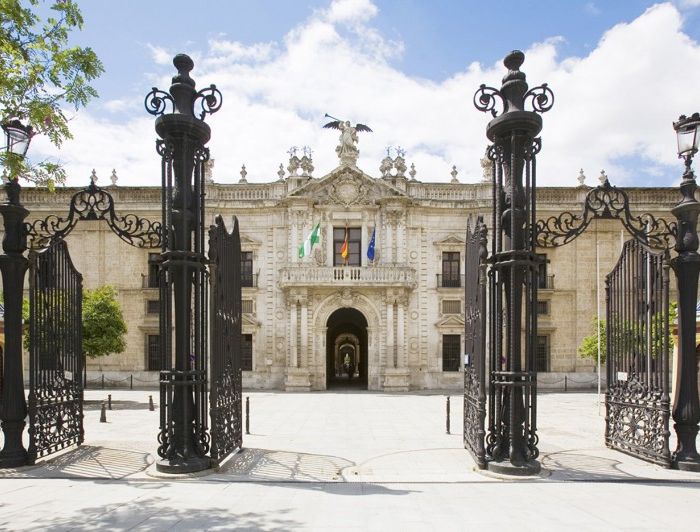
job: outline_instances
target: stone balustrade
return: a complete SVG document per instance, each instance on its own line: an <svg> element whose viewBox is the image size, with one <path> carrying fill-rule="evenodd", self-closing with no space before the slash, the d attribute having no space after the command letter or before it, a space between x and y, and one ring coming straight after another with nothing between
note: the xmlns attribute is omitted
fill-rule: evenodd
<svg viewBox="0 0 700 532"><path fill-rule="evenodd" d="M341 266L337 267L321 266L312 266L304 264L290 264L280 269L278 278L280 287L303 286L350 286L362 284L364 286L392 286L414 288L416 284L416 272L414 268L401 264L366 266Z"/></svg>

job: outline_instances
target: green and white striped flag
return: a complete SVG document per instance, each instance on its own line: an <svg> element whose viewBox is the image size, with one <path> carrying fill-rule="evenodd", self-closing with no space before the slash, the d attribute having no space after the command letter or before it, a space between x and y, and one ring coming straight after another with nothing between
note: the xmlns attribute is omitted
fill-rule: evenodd
<svg viewBox="0 0 700 532"><path fill-rule="evenodd" d="M302 245L300 245L298 250L299 258L303 258L309 256L314 245L320 242L320 221L308 236Z"/></svg>

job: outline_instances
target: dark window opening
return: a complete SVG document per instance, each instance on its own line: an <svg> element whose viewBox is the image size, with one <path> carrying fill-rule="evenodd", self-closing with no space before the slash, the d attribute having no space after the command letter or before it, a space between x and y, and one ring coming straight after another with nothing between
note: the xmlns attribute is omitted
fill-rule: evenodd
<svg viewBox="0 0 700 532"><path fill-rule="evenodd" d="M159 300L148 300L147 303L147 313L150 314L159 314L160 310L160 304Z"/></svg>
<svg viewBox="0 0 700 532"><path fill-rule="evenodd" d="M157 288L159 285L158 277L159 275L159 265L161 257L159 253L149 253L148 260L148 265L147 288Z"/></svg>
<svg viewBox="0 0 700 532"><path fill-rule="evenodd" d="M346 265L353 266L361 266L362 243L361 242L362 232L361 228L341 228L333 227L334 266L342 266ZM347 232L348 246L348 255L346 259L342 257L341 252Z"/></svg>
<svg viewBox="0 0 700 532"><path fill-rule="evenodd" d="M442 278L441 287L461 287L460 278L460 252L442 252Z"/></svg>
<svg viewBox="0 0 700 532"><path fill-rule="evenodd" d="M536 347L536 371L541 372L548 372L549 370L550 355L549 350L549 336L543 335L545 336L537 336Z"/></svg>
<svg viewBox="0 0 700 532"><path fill-rule="evenodd" d="M442 335L443 344L442 349L443 367L443 371L459 371L460 353L461 337L458 333L457 335Z"/></svg>
<svg viewBox="0 0 700 532"><path fill-rule="evenodd" d="M157 334L149 334L146 338L147 371L160 371L162 368L160 352L160 336Z"/></svg>
<svg viewBox="0 0 700 532"><path fill-rule="evenodd" d="M241 367L243 371L252 371L253 367L252 362L252 334L241 334Z"/></svg>
<svg viewBox="0 0 700 532"><path fill-rule="evenodd" d="M253 252L249 251L244 251L246 252L241 252L241 287L254 287L253 272Z"/></svg>

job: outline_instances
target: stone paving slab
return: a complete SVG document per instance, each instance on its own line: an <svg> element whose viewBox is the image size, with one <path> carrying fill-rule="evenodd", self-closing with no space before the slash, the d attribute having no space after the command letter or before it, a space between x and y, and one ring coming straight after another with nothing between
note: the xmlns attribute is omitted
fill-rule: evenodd
<svg viewBox="0 0 700 532"><path fill-rule="evenodd" d="M244 449L216 470L178 479L154 471L158 411L148 411L148 395L157 403L156 392L111 390L114 410L107 412L108 423L99 423L99 405L108 393L93 389L86 393L91 406L85 410L86 441L81 448L64 452L35 466L0 471L0 529L113 530L179 530L204 529L279 530L470 530L475 527L515 527L519 530L694 530L700 498L700 474L667 470L603 447L604 417L600 416L594 393L541 394L539 406L542 476L528 480L502 480L477 471L468 453L462 448L460 395L451 395L451 434L445 434L445 395L437 394L326 393L295 394L251 392L251 435L244 435Z"/></svg>

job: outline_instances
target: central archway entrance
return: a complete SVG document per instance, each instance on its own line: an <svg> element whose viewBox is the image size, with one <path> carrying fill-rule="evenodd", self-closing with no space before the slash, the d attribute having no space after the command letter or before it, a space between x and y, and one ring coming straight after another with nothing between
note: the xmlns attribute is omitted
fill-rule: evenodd
<svg viewBox="0 0 700 532"><path fill-rule="evenodd" d="M359 311L353 308L342 308L333 312L329 317L327 323L326 352L326 389L341 388L367 389L367 375L368 357L367 353L368 341L367 328L368 324L364 315Z"/></svg>

